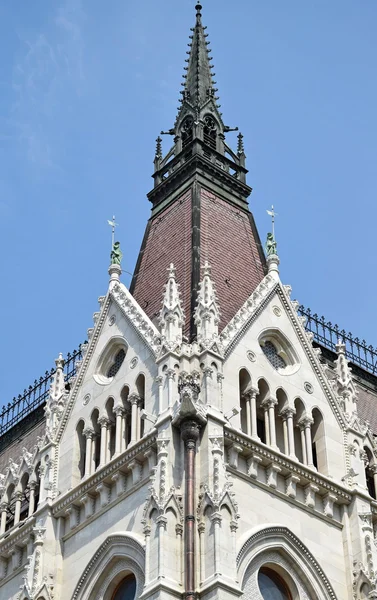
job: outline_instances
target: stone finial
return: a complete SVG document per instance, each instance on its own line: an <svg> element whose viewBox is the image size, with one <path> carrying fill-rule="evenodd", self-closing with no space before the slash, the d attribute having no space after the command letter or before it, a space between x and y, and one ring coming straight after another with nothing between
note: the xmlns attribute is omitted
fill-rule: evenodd
<svg viewBox="0 0 377 600"><path fill-rule="evenodd" d="M157 159L161 159L162 157L162 139L159 135L158 138L156 140L156 147L155 158Z"/></svg>
<svg viewBox="0 0 377 600"><path fill-rule="evenodd" d="M206 260L203 270L203 278L200 284L194 317L197 328L198 340L201 341L210 340L218 335L218 326L220 319L220 311L214 283L211 277L211 269L209 264Z"/></svg>
<svg viewBox="0 0 377 600"><path fill-rule="evenodd" d="M335 360L336 370L336 390L338 394L342 399L341 405L344 411L350 415L356 411L357 390L352 378L352 372L348 364L348 361L346 357L346 344L339 339L335 347L338 358Z"/></svg>
<svg viewBox="0 0 377 600"><path fill-rule="evenodd" d="M174 265L170 264L168 271L168 280L164 288L164 292L160 317L160 321L162 337L165 344L172 348L177 345L180 345L182 341L182 329L184 322L184 315L181 303L179 289L179 285L176 280L176 271Z"/></svg>
<svg viewBox="0 0 377 600"><path fill-rule="evenodd" d="M56 400L63 394L65 388L64 375L63 371L65 362L62 353L58 353L60 354L56 360L55 358L56 370L53 376L50 391L50 397Z"/></svg>
<svg viewBox="0 0 377 600"><path fill-rule="evenodd" d="M240 132L237 137L238 138L237 153L239 155L244 154L245 152L243 139L244 137L241 132Z"/></svg>

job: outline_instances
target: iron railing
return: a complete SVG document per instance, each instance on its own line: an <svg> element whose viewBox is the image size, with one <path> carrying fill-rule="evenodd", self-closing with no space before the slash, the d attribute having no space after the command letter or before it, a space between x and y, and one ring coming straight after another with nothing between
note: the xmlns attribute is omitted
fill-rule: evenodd
<svg viewBox="0 0 377 600"><path fill-rule="evenodd" d="M51 369L50 371L46 371L44 375L34 382L29 388L24 390L23 394L13 398L13 401L4 406L0 413L0 436L2 435L32 412L44 404L47 399L50 387L52 377L56 369ZM77 361L82 360L82 343L79 348L66 356L64 366L65 380L68 381L75 375Z"/></svg>
<svg viewBox="0 0 377 600"><path fill-rule="evenodd" d="M346 345L346 355L349 361L357 365L372 374L377 375L377 349L370 345L365 341L353 336L351 332L347 333L344 329L340 329L338 325L325 320L323 316L319 317L315 312L313 315L310 309L300 306L298 310L299 315L304 316L307 320L305 326L306 329L314 334L314 339L318 344L327 348L336 353L336 345L340 339Z"/></svg>

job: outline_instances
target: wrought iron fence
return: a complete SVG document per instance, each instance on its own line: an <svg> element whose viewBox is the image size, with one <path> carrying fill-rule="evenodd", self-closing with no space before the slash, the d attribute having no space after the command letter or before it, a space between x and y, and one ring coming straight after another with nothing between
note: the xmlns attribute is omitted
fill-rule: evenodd
<svg viewBox="0 0 377 600"><path fill-rule="evenodd" d="M52 377L56 369L51 369L50 371L46 371L44 375L37 380L27 389L17 397L13 398L13 401L4 406L0 413L0 436L11 428L36 409L41 406L46 402L48 395ZM83 344L80 344L79 348L66 356L64 366L65 380L68 381L75 375L77 361L82 360L82 352Z"/></svg>
<svg viewBox="0 0 377 600"><path fill-rule="evenodd" d="M325 320L323 316L319 317L315 312L313 315L310 309L300 306L298 310L299 314L307 319L305 327L314 334L314 339L318 344L335 352L338 341L340 340L346 345L346 355L349 361L359 366L370 373L377 375L377 349L372 346L367 344L366 340L361 340L357 337L353 337L352 333L347 333L344 329L340 329L338 325Z"/></svg>

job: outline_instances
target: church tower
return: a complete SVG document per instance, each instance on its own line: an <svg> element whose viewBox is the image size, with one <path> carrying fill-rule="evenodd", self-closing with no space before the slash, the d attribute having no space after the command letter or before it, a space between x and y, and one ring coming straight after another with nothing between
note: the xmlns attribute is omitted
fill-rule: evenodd
<svg viewBox="0 0 377 600"><path fill-rule="evenodd" d="M173 261L179 281L183 308L186 318L184 333L191 341L197 333L193 316L201 274L200 267L207 260L210 264L221 307L221 328L231 319L263 278L266 272L265 259L253 216L249 209L248 200L252 190L246 183L247 173L242 133L238 133L238 147L233 151L226 142L226 134L232 129L224 123L220 108L206 28L202 22L202 8L199 3L196 7L196 24L191 30L189 48L180 100L181 106L173 127L165 134L172 137L173 144L166 156L162 155L162 139L158 137L154 162L154 188L148 195L152 210L133 277L130 291L153 322L160 312L160 295L166 270Z"/></svg>
<svg viewBox="0 0 377 600"><path fill-rule="evenodd" d="M161 137L157 139L153 189L148 195L152 208L130 289L122 282L120 242L113 243L108 285L87 334L87 341L75 353L57 357L54 368L0 412L0 600L307 600L377 600L377 404L376 351L291 300L291 288L280 280L276 240L268 233L265 257L248 203L250 196L242 134L235 152L226 142L227 127L219 111L206 31L198 3L183 86L181 107L172 130L173 148L163 157Z"/></svg>

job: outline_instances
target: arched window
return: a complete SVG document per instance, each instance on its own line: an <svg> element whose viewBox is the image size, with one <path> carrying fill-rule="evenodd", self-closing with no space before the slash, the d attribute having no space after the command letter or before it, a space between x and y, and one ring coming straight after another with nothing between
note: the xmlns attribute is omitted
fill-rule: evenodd
<svg viewBox="0 0 377 600"><path fill-rule="evenodd" d="M376 490L373 475L370 468L373 461L372 453L368 447L364 447L364 452L367 460L365 460L365 472L367 488L369 493L372 498L376 499Z"/></svg>
<svg viewBox="0 0 377 600"><path fill-rule="evenodd" d="M182 127L182 131L181 135L182 139L182 148L184 148L192 141L193 137L193 129L194 121L192 116L190 114L184 121Z"/></svg>
<svg viewBox="0 0 377 600"><path fill-rule="evenodd" d="M85 425L84 421L81 419L76 428L77 438L77 465L78 471L80 478L83 478L85 473L86 446L86 441L83 432Z"/></svg>
<svg viewBox="0 0 377 600"><path fill-rule="evenodd" d="M216 123L214 119L210 116L206 116L204 120L204 142L209 145L212 149L216 150L216 144L217 136Z"/></svg>
<svg viewBox="0 0 377 600"><path fill-rule="evenodd" d="M93 473L97 469L100 463L100 454L101 434L101 430L100 426L98 422L99 417L99 413L98 409L94 409L91 416L92 426L95 433L93 440L92 458L93 462Z"/></svg>
<svg viewBox="0 0 377 600"><path fill-rule="evenodd" d="M312 412L313 423L312 428L312 442L313 462L318 471L324 474L328 474L327 461L326 446L325 442L326 440L325 435L324 424L324 420L320 411L315 407Z"/></svg>
<svg viewBox="0 0 377 600"><path fill-rule="evenodd" d="M243 432L250 434L250 426L248 417L245 397L245 393L247 389L251 386L251 379L250 375L247 370L243 368L239 373L239 391L240 397L241 419L241 428Z"/></svg>
<svg viewBox="0 0 377 600"><path fill-rule="evenodd" d="M119 585L116 590L111 600L134 600L136 595L136 581L135 576L131 574L124 578Z"/></svg>
<svg viewBox="0 0 377 600"><path fill-rule="evenodd" d="M258 388L259 392L256 399L257 405L257 430L258 436L263 443L270 445L269 425L268 416L268 411L266 411L264 407L264 403L270 395L270 391L269 387L267 383L263 378L258 381Z"/></svg>
<svg viewBox="0 0 377 600"><path fill-rule="evenodd" d="M281 576L271 569L270 568L262 567L258 574L258 584L263 600L292 600L292 598L288 588Z"/></svg>
<svg viewBox="0 0 377 600"><path fill-rule="evenodd" d="M108 437L108 444L107 449L108 455L111 459L115 453L116 431L116 419L114 411L114 400L111 396L106 403L106 410L107 416L109 420Z"/></svg>

